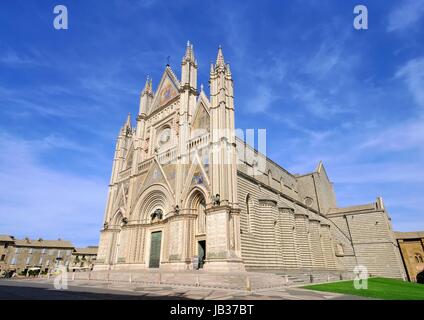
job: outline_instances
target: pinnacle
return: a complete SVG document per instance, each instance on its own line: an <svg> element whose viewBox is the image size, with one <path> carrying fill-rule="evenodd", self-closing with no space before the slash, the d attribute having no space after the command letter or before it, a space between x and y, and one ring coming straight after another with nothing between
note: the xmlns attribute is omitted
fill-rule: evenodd
<svg viewBox="0 0 424 320"><path fill-rule="evenodd" d="M195 58L194 53L193 44L190 43L190 41L187 41L186 51L184 57L183 56L183 61L187 61L186 60L190 61L195 62Z"/></svg>
<svg viewBox="0 0 424 320"><path fill-rule="evenodd" d="M216 66L219 67L225 67L225 63L223 54L221 44L218 49L218 52L216 62Z"/></svg>

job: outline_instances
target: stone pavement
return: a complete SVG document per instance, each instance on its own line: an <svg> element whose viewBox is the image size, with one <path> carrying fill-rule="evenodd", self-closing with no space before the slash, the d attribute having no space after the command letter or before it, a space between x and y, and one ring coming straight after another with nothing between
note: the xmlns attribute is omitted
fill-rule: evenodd
<svg viewBox="0 0 424 320"><path fill-rule="evenodd" d="M43 279L15 279L13 280L0 280L0 299L110 299L146 299L153 300L159 299L166 300L171 299L218 300L360 300L364 298L333 293L320 292L297 288L292 287L267 289L251 291L246 291L227 289L200 288L185 286L153 285L146 285L122 283L110 283L98 281L68 281L68 290L55 290L53 284L53 280Z"/></svg>

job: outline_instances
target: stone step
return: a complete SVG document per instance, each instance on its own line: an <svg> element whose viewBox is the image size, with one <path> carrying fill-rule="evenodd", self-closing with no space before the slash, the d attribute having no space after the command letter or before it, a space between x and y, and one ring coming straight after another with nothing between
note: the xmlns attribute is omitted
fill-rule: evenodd
<svg viewBox="0 0 424 320"><path fill-rule="evenodd" d="M215 273L200 271L185 271L175 272L143 270L133 271L116 271L104 271L82 272L72 273L69 277L73 280L99 281L117 283L127 283L128 285L145 284L152 284L205 287L216 288L244 290L253 290L291 286L297 286L303 284L317 283L340 280L340 274L336 272L315 272L311 271L307 272L296 271L278 272L255 272L233 273Z"/></svg>

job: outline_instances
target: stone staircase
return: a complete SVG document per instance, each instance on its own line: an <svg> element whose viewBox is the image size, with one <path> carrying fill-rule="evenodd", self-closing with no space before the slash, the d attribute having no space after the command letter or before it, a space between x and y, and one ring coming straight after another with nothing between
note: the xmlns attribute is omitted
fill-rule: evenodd
<svg viewBox="0 0 424 320"><path fill-rule="evenodd" d="M113 270L109 271L79 272L69 274L69 281L78 280L95 281L119 284L128 284L128 286L153 285L185 286L240 290L256 290L306 285L308 284L346 280L353 278L348 272L323 271L303 271L299 270L279 271L227 273L215 273L200 271L171 271L149 270L125 271Z"/></svg>

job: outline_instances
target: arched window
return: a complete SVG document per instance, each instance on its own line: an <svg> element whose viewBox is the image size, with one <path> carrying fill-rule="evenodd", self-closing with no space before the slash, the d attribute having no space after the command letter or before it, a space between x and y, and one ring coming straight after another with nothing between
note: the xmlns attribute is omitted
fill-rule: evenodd
<svg viewBox="0 0 424 320"><path fill-rule="evenodd" d="M127 156L126 165L126 169L130 168L131 166L132 168L133 158L133 154L134 154L133 150L129 150L131 151L128 151ZM131 147L132 149L132 146Z"/></svg>
<svg viewBox="0 0 424 320"><path fill-rule="evenodd" d="M339 243L336 246L337 251L337 255L340 256L344 256L344 249L343 244Z"/></svg>
<svg viewBox="0 0 424 320"><path fill-rule="evenodd" d="M206 203L204 198L202 198L199 203L198 210L198 229L199 233L206 233L206 216L205 212L206 208Z"/></svg>
<svg viewBox="0 0 424 320"><path fill-rule="evenodd" d="M251 233L251 207L250 194L248 194L246 198L246 204L247 222L247 232Z"/></svg>
<svg viewBox="0 0 424 320"><path fill-rule="evenodd" d="M271 186L272 186L272 174L271 170L268 170L268 185Z"/></svg>
<svg viewBox="0 0 424 320"><path fill-rule="evenodd" d="M189 205L190 209L193 213L197 215L196 230L196 234L198 235L202 235L206 233L206 216L205 212L206 208L206 203L204 195L199 191L197 190L190 195Z"/></svg>

